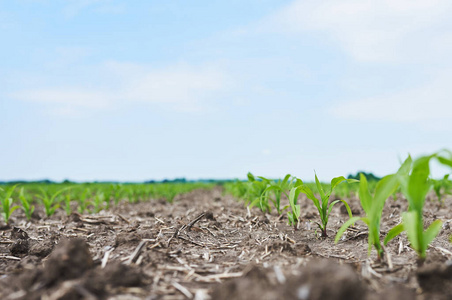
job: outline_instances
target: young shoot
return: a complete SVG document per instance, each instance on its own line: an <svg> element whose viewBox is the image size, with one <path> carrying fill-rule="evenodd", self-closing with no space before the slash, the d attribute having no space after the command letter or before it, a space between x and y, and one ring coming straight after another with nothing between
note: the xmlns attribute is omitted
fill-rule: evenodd
<svg viewBox="0 0 452 300"><path fill-rule="evenodd" d="M67 216L71 215L72 211L71 204L71 198L69 192L67 195L66 193L64 200L65 204L64 209L66 213Z"/></svg>
<svg viewBox="0 0 452 300"><path fill-rule="evenodd" d="M442 199L445 194L449 194L451 193L450 189L452 188L452 182L448 179L450 175L451 174L446 174L442 179L438 180L432 179L433 187L433 189L441 205L443 205L444 204L442 200Z"/></svg>
<svg viewBox="0 0 452 300"><path fill-rule="evenodd" d="M68 189L70 188L68 187L59 190L51 195L48 195L46 191L42 188L40 188L42 195L38 196L41 200L44 206L45 212L47 217L51 216L55 213L56 209L60 207L60 206L57 202L57 197L63 192Z"/></svg>
<svg viewBox="0 0 452 300"><path fill-rule="evenodd" d="M389 231L384 241L385 245L392 239L398 235L403 231L406 231L409 240L412 248L418 253L418 261L421 265L426 257L426 251L429 245L441 230L442 224L441 220L437 220L431 223L429 227L424 230L423 213L423 208L425 201L427 195L431 189L433 184L430 178L430 168L429 164L432 159L436 158L442 163L452 167L452 161L436 153L431 155L420 157L412 163L411 172L408 174L400 174L398 175L402 190L402 192L408 200L409 206L408 211L402 214L402 223L396 226Z"/></svg>
<svg viewBox="0 0 452 300"><path fill-rule="evenodd" d="M81 194L78 200L79 203L78 208L78 212L81 214L83 214L87 208L89 204L88 197L90 194L90 190L89 188L85 188Z"/></svg>
<svg viewBox="0 0 452 300"><path fill-rule="evenodd" d="M24 192L24 188L22 187L20 191L19 198L21 202L22 206L23 207L21 207L24 212L26 216L27 220L30 220L34 211L35 207L32 205L31 204L31 200L25 196Z"/></svg>
<svg viewBox="0 0 452 300"><path fill-rule="evenodd" d="M103 205L104 201L104 197L105 197L103 192L97 191L92 204L94 205L94 213L98 213L104 208Z"/></svg>
<svg viewBox="0 0 452 300"><path fill-rule="evenodd" d="M0 199L2 207L2 215L6 223L8 224L11 215L15 210L19 208L19 206L15 205L13 205L13 200L11 197L17 185L15 185L11 187L6 189L6 191L0 188L0 191L4 191L4 195L0 197Z"/></svg>
<svg viewBox="0 0 452 300"><path fill-rule="evenodd" d="M261 209L262 212L271 212L271 208L268 202L268 198L266 194L269 192L266 190L270 183L269 180L263 177L258 177L259 180L256 179L253 174L249 173L247 174L248 180L248 187L247 192L245 197L247 203L250 207L257 206Z"/></svg>
<svg viewBox="0 0 452 300"><path fill-rule="evenodd" d="M299 204L297 204L298 195L300 194L301 190L296 188L292 188L290 191L289 196L289 203L291 210L291 211L287 213L288 218L289 222L289 225L293 225L297 230L299 227L300 218L301 212L301 208ZM298 179L297 182L297 186L301 186L302 185L302 181Z"/></svg>
<svg viewBox="0 0 452 300"><path fill-rule="evenodd" d="M289 207L289 205L281 209L281 200L283 193L288 199L289 197L288 192L294 187L298 186L297 183L296 178L292 177L292 179L290 174L287 174L283 180L272 181L263 177L259 177L263 182L267 184L267 186L263 192L262 192L260 201L268 204L268 199L270 199L277 211L278 215L281 215L283 211ZM271 194L273 194L273 198L272 199Z"/></svg>
<svg viewBox="0 0 452 300"><path fill-rule="evenodd" d="M342 176L331 179L330 190L327 192L325 192L316 174L315 175L315 181L317 189L320 195L319 199L317 198L309 187L303 184L299 186L292 189L299 189L302 193L306 194L307 198L311 200L317 209L319 213L321 221L320 223L315 223L320 227L322 237L327 237L327 227L329 216L332 210L334 205L340 202L344 204L346 208L350 218L352 218L352 214L350 208L348 204L345 200L336 200L329 203L329 199L336 186L345 181L351 183L358 182L358 180L352 179L347 179Z"/></svg>
<svg viewBox="0 0 452 300"><path fill-rule="evenodd" d="M377 183L374 194L372 195L369 190L367 178L362 174L360 174L359 193L359 198L363 209L366 215L365 217L353 217L343 224L337 233L335 240L335 244L349 227L357 221L361 221L366 224L369 230L368 235L368 255L370 255L372 246L376 249L378 260L381 260L384 256L384 249L381 244L380 239L380 226L381 218L385 202L397 189L399 184L397 175L395 174L385 176ZM411 161L408 158L399 169L398 174L408 173Z"/></svg>

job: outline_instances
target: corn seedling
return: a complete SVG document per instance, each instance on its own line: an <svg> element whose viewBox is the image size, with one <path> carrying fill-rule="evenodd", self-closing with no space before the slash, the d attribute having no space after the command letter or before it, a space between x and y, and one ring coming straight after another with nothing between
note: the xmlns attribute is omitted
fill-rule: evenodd
<svg viewBox="0 0 452 300"><path fill-rule="evenodd" d="M329 199L332 193L338 184L345 181L349 183L358 182L358 180L352 179L347 179L342 176L331 179L330 190L326 194L316 174L315 176L315 181L317 189L320 195L320 199L317 198L312 191L307 185L303 184L297 187L292 188L295 189L299 189L303 193L313 202L319 213L321 219L321 223L316 223L319 227L322 233L321 236L323 237L327 237L327 227L329 216L332 210L333 206L339 202L342 202L346 208L350 218L352 218L352 214L350 208L348 204L345 200L335 200L329 203Z"/></svg>
<svg viewBox="0 0 452 300"><path fill-rule="evenodd" d="M14 206L13 203L13 199L11 198L12 194L17 186L18 185L14 185L6 190L3 197L0 197L0 199L2 206L2 215L6 223L8 224L11 215L15 210L19 208L19 206ZM2 191L4 190L0 188L1 192Z"/></svg>
<svg viewBox="0 0 452 300"><path fill-rule="evenodd" d="M28 199L26 195L25 197L24 190L24 188L22 187L20 191L19 198L21 202L22 206L22 210L23 210L26 216L27 220L30 220L35 208L32 204L31 206L31 200Z"/></svg>
<svg viewBox="0 0 452 300"><path fill-rule="evenodd" d="M441 205L443 203L442 199L445 194L450 194L449 188L450 190L451 186L451 181L448 179L450 174L446 174L442 179L438 180L432 179L433 187L433 189Z"/></svg>
<svg viewBox="0 0 452 300"><path fill-rule="evenodd" d="M291 211L287 213L288 218L289 222L289 225L293 225L297 230L299 227L300 218L301 212L301 207L297 203L298 196L301 191L302 190L295 188L290 189L289 198L289 203L291 210ZM302 181L301 180L297 180L297 186L301 186L302 185Z"/></svg>
<svg viewBox="0 0 452 300"><path fill-rule="evenodd" d="M283 193L289 199L289 192L292 188L302 184L300 180L298 185L296 180L293 176L292 179L290 174L287 174L283 180L272 181L263 177L259 177L263 182L267 184L267 186L263 192L262 192L260 201L268 204L268 199L270 199L277 211L278 215L281 215L282 212L290 206L287 206L281 209L281 200ZM274 198L271 197L273 194Z"/></svg>
<svg viewBox="0 0 452 300"><path fill-rule="evenodd" d="M412 163L411 173L407 174L400 174L398 175L402 190L402 192L408 200L409 206L408 211L402 214L402 223L396 226L389 231L384 241L385 245L392 239L405 230L412 248L418 253L419 263L423 263L426 257L426 251L429 245L441 230L442 223L439 219L435 221L424 231L423 214L423 208L426 196L432 187L432 182L429 177L430 173L430 169L429 164L431 159L437 157L442 164L443 162L436 153L431 155L420 157ZM411 166L411 157L409 159Z"/></svg>
<svg viewBox="0 0 452 300"><path fill-rule="evenodd" d="M107 211L110 207L110 200L113 193L113 185L111 185L106 188L104 192L104 197L103 199L105 204L105 208Z"/></svg>
<svg viewBox="0 0 452 300"><path fill-rule="evenodd" d="M380 226L381 218L385 202L397 189L399 184L397 174L388 175L382 178L377 184L373 196L369 190L367 178L362 174L360 174L359 193L359 198L363 209L366 215L365 217L353 217L343 224L337 233L335 240L335 243L337 243L346 230L353 224L358 221L364 222L367 226L369 230L368 235L368 255L370 255L372 246L376 249L378 258L380 261L384 254L384 249L381 244L380 239ZM407 159L399 169L398 174L407 174L409 171L411 160Z"/></svg>
<svg viewBox="0 0 452 300"><path fill-rule="evenodd" d="M38 196L41 200L44 206L45 212L47 217L51 216L55 213L56 209L60 207L60 206L57 202L57 197L63 192L70 188L66 187L68 188L63 188L54 193L50 195L42 188L40 189L42 195Z"/></svg>
<svg viewBox="0 0 452 300"><path fill-rule="evenodd" d="M68 194L66 194L64 200L65 204L64 209L66 213L67 216L71 215L72 211L71 204L71 196L68 192Z"/></svg>
<svg viewBox="0 0 452 300"><path fill-rule="evenodd" d="M271 212L271 208L268 202L268 198L266 194L266 190L270 183L269 180L263 177L259 177L256 179L253 174L249 172L247 175L249 184L246 196L245 195L246 200L245 200L250 207L257 206L263 211L261 212L267 212L265 211Z"/></svg>
<svg viewBox="0 0 452 300"><path fill-rule="evenodd" d="M78 204L79 202L78 208L78 212L81 214L83 214L87 208L89 204L89 202L87 199L90 194L90 190L89 188L85 188L78 199Z"/></svg>
<svg viewBox="0 0 452 300"><path fill-rule="evenodd" d="M103 208L104 198L105 197L103 192L97 191L95 195L93 203L92 203L94 207L94 211L95 213L99 213Z"/></svg>

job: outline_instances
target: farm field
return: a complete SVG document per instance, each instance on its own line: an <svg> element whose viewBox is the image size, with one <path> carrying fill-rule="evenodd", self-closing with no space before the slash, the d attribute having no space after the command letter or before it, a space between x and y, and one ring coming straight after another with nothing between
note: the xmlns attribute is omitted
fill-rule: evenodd
<svg viewBox="0 0 452 300"><path fill-rule="evenodd" d="M427 260L424 267L417 268L415 252L409 247L406 237L402 236L388 244L387 250L392 258L392 268L374 263L376 254L373 249L370 261L367 256L367 229L357 224L342 241L334 245L334 235L323 240L312 222L319 215L306 197L300 198L302 227L298 230L287 224L287 218L263 213L255 207L248 212L241 203L218 188L207 190L196 190L176 198L173 204L161 201L132 204L125 202L107 211L92 215L73 214L68 216L61 210L51 217L27 221L24 215L14 216L12 226L1 228L1 261L0 298L5 299L144 299L308 299L340 299L346 295L352 299L412 298L425 299L447 299L451 294L450 266L445 263L451 259L450 234L452 196L444 198L444 206L440 206L431 193L425 208L425 220L428 224L435 219L445 220L443 229L428 250ZM382 232L399 222L401 212L407 208L402 200L389 199L382 216ZM332 210L329 224L331 233L336 232L347 217L347 213L340 205ZM356 215L362 215L357 197L350 197L349 204ZM206 214L190 228L182 228L202 213Z"/></svg>
<svg viewBox="0 0 452 300"><path fill-rule="evenodd" d="M350 299L449 299L452 295L452 201L450 181L446 176L441 180L430 180L428 167L434 155L413 161L409 157L396 173L384 177L377 182L369 181L361 174L359 179L333 178L330 184L318 182L306 183L289 175L277 181L248 174L248 182L239 181L216 185L210 184L76 185L3 186L2 210L4 219L0 231L0 299ZM21 198L21 209L17 204L16 198Z"/></svg>

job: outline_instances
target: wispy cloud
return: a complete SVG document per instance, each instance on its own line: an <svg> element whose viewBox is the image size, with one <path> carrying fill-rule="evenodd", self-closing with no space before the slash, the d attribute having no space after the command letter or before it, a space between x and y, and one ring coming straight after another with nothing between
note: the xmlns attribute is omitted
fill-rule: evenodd
<svg viewBox="0 0 452 300"><path fill-rule="evenodd" d="M452 24L450 17L452 10L452 2L445 0L383 0L379 1L361 0L344 0L340 1L330 0L323 1L311 0L296 0L262 23L276 30L289 33L317 32L320 38L325 37L338 43L340 47L358 61L400 62L414 60L418 61L424 59L431 60L434 53L445 55L452 50L451 35Z"/></svg>
<svg viewBox="0 0 452 300"><path fill-rule="evenodd" d="M411 72L428 79L423 82L415 82L411 88L401 88L397 91L388 93L372 90L366 91L361 87L356 88L361 95L368 93L369 96L338 103L329 110L330 114L339 118L356 121L393 122L411 124L424 129L435 129L450 130L450 121L452 117L451 85L452 77L450 54L452 50L452 22L450 18L452 11L452 2L445 0L343 0L339 1L331 0L320 1L314 0L296 0L262 21L259 28L290 35L294 38L300 38L307 34L316 36L331 46L335 46L354 60L357 66L377 67L397 66L404 65ZM342 78L344 83L351 78Z"/></svg>
<svg viewBox="0 0 452 300"><path fill-rule="evenodd" d="M452 102L450 96L452 93L452 88L450 84L452 80L452 70L449 70L426 84L393 94L376 96L365 99L354 100L339 104L331 108L330 113L337 117L345 119L360 121L386 121L408 123L416 123L425 128L436 127L437 129L452 130L451 124L452 116Z"/></svg>
<svg viewBox="0 0 452 300"><path fill-rule="evenodd" d="M9 96L17 100L33 102L42 104L49 108L51 112L64 115L76 115L83 111L103 110L124 105L142 103L156 105L172 110L189 112L200 111L212 106L215 98L229 86L231 82L227 75L217 68L209 65L197 66L181 64L159 69L127 63L110 62L100 67L98 73L104 75L103 84L92 88L87 83L83 84L67 86L48 87L36 89L27 89L11 93Z"/></svg>

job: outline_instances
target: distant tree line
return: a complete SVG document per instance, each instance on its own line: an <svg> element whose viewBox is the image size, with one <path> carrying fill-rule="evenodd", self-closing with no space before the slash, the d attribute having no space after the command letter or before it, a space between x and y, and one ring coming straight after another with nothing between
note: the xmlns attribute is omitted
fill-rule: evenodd
<svg viewBox="0 0 452 300"><path fill-rule="evenodd" d="M354 179L359 180L359 174L361 173L365 176L368 181L378 181L382 178L380 177L379 177L370 172L371 173L368 173L363 171L359 171L355 174L357 175L349 174L347 178L350 179Z"/></svg>

